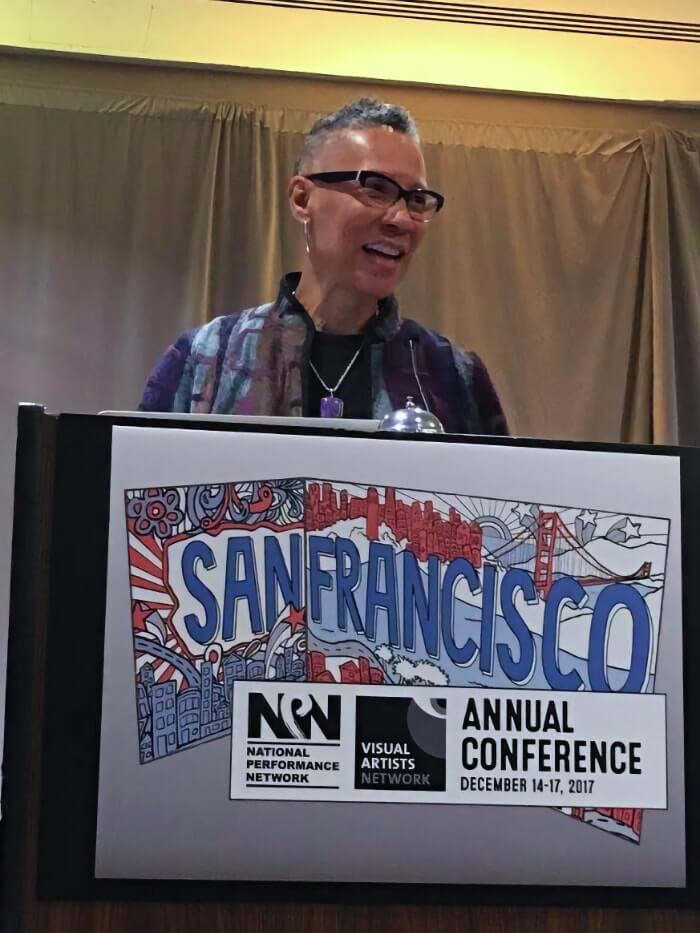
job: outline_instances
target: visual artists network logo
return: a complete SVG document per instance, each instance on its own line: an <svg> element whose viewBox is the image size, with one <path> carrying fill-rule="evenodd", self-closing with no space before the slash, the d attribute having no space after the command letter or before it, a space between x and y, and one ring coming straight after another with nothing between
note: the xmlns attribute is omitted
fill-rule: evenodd
<svg viewBox="0 0 700 933"><path fill-rule="evenodd" d="M446 786L446 699L433 697L419 698L388 696L357 696L356 701L355 777L355 789L360 790L423 791L444 791Z"/></svg>

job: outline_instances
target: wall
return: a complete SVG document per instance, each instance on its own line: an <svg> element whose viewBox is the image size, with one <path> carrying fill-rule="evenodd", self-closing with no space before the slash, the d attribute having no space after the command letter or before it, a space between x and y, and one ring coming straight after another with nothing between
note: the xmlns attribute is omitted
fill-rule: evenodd
<svg viewBox="0 0 700 933"><path fill-rule="evenodd" d="M17 49L51 50L152 61L163 61L314 74L609 99L700 102L700 49L698 42L661 40L440 22L271 6L215 0L2 0L0 7L0 45ZM670 21L700 24L700 4L695 0L577 0L518 0L516 7L525 10ZM435 11L456 7L445 0L433 0ZM481 1L497 12L508 4ZM589 19L590 29L600 22Z"/></svg>

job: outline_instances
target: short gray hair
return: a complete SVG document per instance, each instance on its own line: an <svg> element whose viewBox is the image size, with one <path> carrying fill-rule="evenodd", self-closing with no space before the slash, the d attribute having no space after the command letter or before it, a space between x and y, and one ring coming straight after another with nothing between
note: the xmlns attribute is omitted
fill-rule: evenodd
<svg viewBox="0 0 700 933"><path fill-rule="evenodd" d="M370 98L361 98L345 105L336 111L317 120L305 137L301 152L295 164L294 173L299 173L310 160L317 149L321 147L333 133L347 129L365 129L379 127L388 127L419 142L419 134L415 123L409 112L403 107Z"/></svg>

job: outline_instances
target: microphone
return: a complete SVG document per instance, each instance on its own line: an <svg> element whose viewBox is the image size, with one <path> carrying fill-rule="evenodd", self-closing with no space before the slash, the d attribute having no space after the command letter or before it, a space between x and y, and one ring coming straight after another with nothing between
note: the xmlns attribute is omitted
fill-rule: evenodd
<svg viewBox="0 0 700 933"><path fill-rule="evenodd" d="M422 335L422 331L420 327L416 322L408 320L403 322L401 338L404 345L408 346L410 350L413 373L425 411L432 414L427 402L418 373L416 361L415 348Z"/></svg>

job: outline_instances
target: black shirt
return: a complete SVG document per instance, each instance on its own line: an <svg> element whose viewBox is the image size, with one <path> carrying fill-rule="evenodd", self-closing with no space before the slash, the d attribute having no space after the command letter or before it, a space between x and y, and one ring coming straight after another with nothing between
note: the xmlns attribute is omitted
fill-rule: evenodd
<svg viewBox="0 0 700 933"><path fill-rule="evenodd" d="M306 309L296 296L295 292L300 280L300 273L293 273L282 278L280 296L299 313L306 317L309 326L313 332L309 353L310 358L326 385L334 388L357 350L361 347L360 353L334 395L344 402L343 417L367 419L372 417L372 397L371 344L383 338L377 333L377 318L373 317L366 323L361 333L349 335L338 335L316 330ZM302 376L306 383L304 416L320 417L320 400L330 394L322 385L310 366L306 365L308 370ZM378 305L379 311L393 308L394 298L381 299Z"/></svg>
<svg viewBox="0 0 700 933"><path fill-rule="evenodd" d="M327 385L334 388L360 346L360 353L338 389L334 394L344 402L343 418L370 418L372 414L371 335L364 333L349 335L337 335L315 330L311 344L310 359ZM307 376L307 401L305 415L319 417L321 398L330 394L322 385L310 365Z"/></svg>

